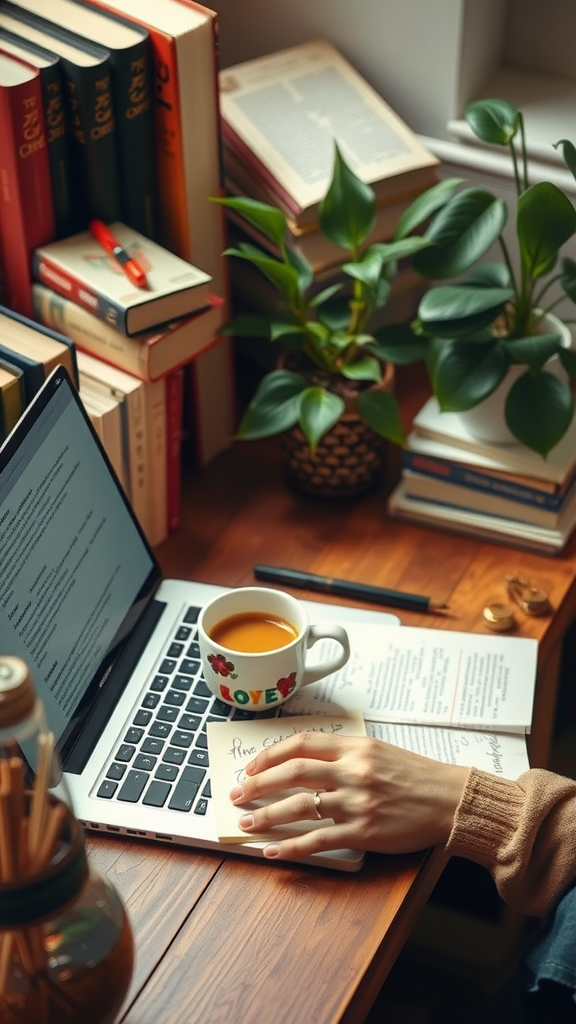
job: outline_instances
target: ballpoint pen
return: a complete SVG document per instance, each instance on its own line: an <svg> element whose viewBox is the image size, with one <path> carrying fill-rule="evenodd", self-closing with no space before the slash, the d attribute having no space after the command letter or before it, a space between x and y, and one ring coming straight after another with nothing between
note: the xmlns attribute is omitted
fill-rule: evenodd
<svg viewBox="0 0 576 1024"><path fill-rule="evenodd" d="M93 219L89 223L89 230L98 243L104 248L106 252L113 256L131 282L140 288L147 288L148 284L145 272L138 263L121 245L106 225L101 220Z"/></svg>
<svg viewBox="0 0 576 1024"><path fill-rule="evenodd" d="M448 609L448 604L435 601L429 597L397 591L362 583L327 577L292 569L261 565L255 565L254 574L256 579L343 596L409 610L429 612Z"/></svg>

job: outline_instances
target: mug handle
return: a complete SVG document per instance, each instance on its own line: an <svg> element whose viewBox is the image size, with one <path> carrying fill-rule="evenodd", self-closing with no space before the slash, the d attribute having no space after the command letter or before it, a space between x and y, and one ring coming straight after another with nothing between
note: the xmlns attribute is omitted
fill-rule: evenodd
<svg viewBox="0 0 576 1024"><path fill-rule="evenodd" d="M311 648L319 639L334 639L342 648L341 652L314 668L306 668L301 683L301 687L307 685L336 671L346 664L350 656L350 647L348 635L344 628L336 624L328 623L322 625L310 625L307 640L307 647Z"/></svg>

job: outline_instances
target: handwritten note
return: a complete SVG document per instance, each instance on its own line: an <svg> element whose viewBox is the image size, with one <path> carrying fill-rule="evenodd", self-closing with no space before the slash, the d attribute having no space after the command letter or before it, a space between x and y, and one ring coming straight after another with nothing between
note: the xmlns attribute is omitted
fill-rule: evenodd
<svg viewBox="0 0 576 1024"><path fill-rule="evenodd" d="M240 808L232 804L229 798L230 791L245 778L245 767L260 752L299 732L316 731L332 735L353 736L367 735L361 711L353 710L347 713L335 715L329 714L268 719L258 719L234 722L209 722L207 726L208 745L211 771L212 799L215 825L218 838L226 843L242 843L280 838L299 834L321 825L316 819L297 822L256 835L242 832L238 825L239 816L271 801L262 800L259 804L247 804ZM293 790L274 795L274 802L298 790Z"/></svg>

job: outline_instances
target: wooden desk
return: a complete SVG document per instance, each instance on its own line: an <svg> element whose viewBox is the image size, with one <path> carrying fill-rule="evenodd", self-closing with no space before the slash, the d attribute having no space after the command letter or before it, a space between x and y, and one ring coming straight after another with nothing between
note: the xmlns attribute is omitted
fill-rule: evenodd
<svg viewBox="0 0 576 1024"><path fill-rule="evenodd" d="M127 1024L248 1024L273 1017L277 1024L313 1021L325 1024L361 1024L442 870L442 857L436 852L394 858L371 855L358 875L248 860L238 857L97 837L89 841L92 862L112 879L128 906L137 941L137 965L131 993L121 1020ZM539 673L531 750L533 764L546 765L555 708L558 661L564 634L576 613L576 543L562 558L552 559L387 521L385 511L386 484L371 496L349 503L325 503L298 496L284 487L274 441L242 444L219 457L206 471L186 479L182 528L157 551L165 574L225 585L251 584L254 563L285 565L426 594L450 603L450 613L436 616L398 612L404 623L462 630L483 630L481 614L486 601L504 599L503 572L517 569L549 590L554 615L540 619L518 616L518 634L535 637L540 641Z"/></svg>

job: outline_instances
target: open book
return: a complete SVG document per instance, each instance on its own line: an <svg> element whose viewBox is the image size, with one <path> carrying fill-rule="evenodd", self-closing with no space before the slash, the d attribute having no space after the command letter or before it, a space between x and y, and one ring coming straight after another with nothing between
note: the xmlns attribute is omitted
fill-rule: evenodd
<svg viewBox="0 0 576 1024"><path fill-rule="evenodd" d="M228 175L248 195L281 205L298 226L317 221L317 208L330 183L335 139L351 169L375 190L379 205L417 195L436 181L437 158L423 146L406 124L333 46L324 40L315 40L223 69L219 74L224 160Z"/></svg>
<svg viewBox="0 0 576 1024"><path fill-rule="evenodd" d="M293 732L317 729L349 735L369 735L439 761L475 767L513 780L529 768L525 737L531 726L537 663L537 641L529 638L498 636L404 626L345 623L352 644L350 661L339 671L298 691L283 707L281 718L208 724L208 737L216 827L220 838L228 842L255 841L238 828L237 821L243 811L231 804L228 793L240 780L246 764L265 748ZM319 660L327 657L337 647L332 640L320 640L314 649ZM313 821L291 826L293 833L317 826Z"/></svg>

